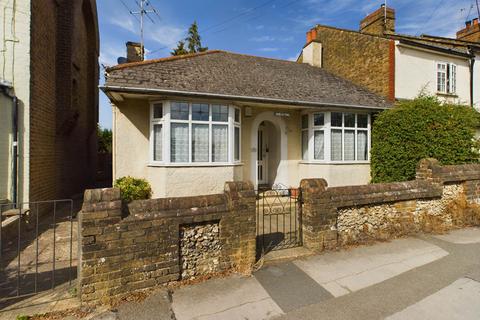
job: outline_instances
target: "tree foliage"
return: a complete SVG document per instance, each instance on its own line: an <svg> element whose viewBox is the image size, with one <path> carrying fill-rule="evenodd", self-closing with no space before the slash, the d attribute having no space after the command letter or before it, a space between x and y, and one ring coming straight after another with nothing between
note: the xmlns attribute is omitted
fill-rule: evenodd
<svg viewBox="0 0 480 320"><path fill-rule="evenodd" d="M373 124L372 134L371 167L372 183L404 181L414 179L417 162L423 158L435 158L445 165L470 163L479 161L479 144L475 136L475 131L480 125L480 114L472 108L466 106L441 103L436 97L421 96L413 100L401 102L394 108L380 113Z"/></svg>
<svg viewBox="0 0 480 320"><path fill-rule="evenodd" d="M179 41L177 45L177 48L173 49L173 51L171 53L172 56L177 56L184 55L189 53L185 47L185 41Z"/></svg>
<svg viewBox="0 0 480 320"><path fill-rule="evenodd" d="M110 129L102 128L98 126L97 127L98 151L100 153L112 153L112 132Z"/></svg>
<svg viewBox="0 0 480 320"><path fill-rule="evenodd" d="M194 53L207 51L209 47L203 47L201 41L201 37L198 31L198 25L196 21L194 21L188 30L188 35L185 39L178 42L177 47L171 53L172 56L175 56ZM187 48L184 48L186 44Z"/></svg>

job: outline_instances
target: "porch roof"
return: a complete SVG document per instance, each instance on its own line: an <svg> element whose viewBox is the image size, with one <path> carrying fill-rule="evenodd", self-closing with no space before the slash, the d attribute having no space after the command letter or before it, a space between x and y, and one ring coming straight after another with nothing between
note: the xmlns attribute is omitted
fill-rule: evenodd
<svg viewBox="0 0 480 320"><path fill-rule="evenodd" d="M322 105L383 109L391 107L391 103L385 99L365 89L320 68L294 62L233 53L222 51L208 51L203 53L123 64L106 69L106 82L102 89L106 92L138 92L191 96L214 97L236 100L309 106Z"/></svg>

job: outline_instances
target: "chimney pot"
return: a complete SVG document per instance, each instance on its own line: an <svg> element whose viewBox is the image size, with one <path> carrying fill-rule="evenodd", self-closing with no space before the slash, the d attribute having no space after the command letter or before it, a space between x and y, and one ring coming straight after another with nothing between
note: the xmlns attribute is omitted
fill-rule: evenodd
<svg viewBox="0 0 480 320"><path fill-rule="evenodd" d="M469 28L471 25L471 20L467 21L465 23L466 28Z"/></svg>
<svg viewBox="0 0 480 320"><path fill-rule="evenodd" d="M309 44L311 42L312 38L312 31L310 30L305 34L307 35L306 40L307 40L306 43Z"/></svg>
<svg viewBox="0 0 480 320"><path fill-rule="evenodd" d="M142 51L142 47L140 43L132 42L130 41L126 43L127 53L127 61L130 62L136 62L143 61Z"/></svg>
<svg viewBox="0 0 480 320"><path fill-rule="evenodd" d="M473 24L474 25L478 25L478 20L480 19L476 18L472 20Z"/></svg>

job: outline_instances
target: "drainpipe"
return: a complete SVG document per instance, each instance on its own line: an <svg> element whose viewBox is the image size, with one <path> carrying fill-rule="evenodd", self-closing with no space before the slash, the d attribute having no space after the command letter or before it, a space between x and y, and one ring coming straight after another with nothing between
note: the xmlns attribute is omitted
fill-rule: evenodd
<svg viewBox="0 0 480 320"><path fill-rule="evenodd" d="M475 55L471 48L469 46L468 51L469 55L470 54L470 78L470 95L471 107L474 108L474 71L475 59Z"/></svg>
<svg viewBox="0 0 480 320"><path fill-rule="evenodd" d="M18 160L17 162L18 154L18 98L10 93L12 89L12 86L8 84L0 82L0 91L7 97L12 100L13 112L12 124L13 132L13 144L12 149L13 153L12 164L12 171L13 179L12 183L13 187L12 202L17 205L18 199Z"/></svg>

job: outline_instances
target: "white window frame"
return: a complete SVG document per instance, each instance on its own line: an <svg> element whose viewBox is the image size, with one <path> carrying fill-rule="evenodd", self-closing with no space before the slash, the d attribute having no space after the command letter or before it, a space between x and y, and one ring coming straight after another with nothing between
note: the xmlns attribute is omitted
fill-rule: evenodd
<svg viewBox="0 0 480 320"><path fill-rule="evenodd" d="M456 64L442 61L438 61L435 63L436 69L436 87L437 93L444 94L450 94L455 95L456 91L457 75L458 67ZM445 81L443 85L443 90L440 90L439 85L440 85L439 78L440 73L444 75ZM440 70L440 66L444 66L444 70Z"/></svg>
<svg viewBox="0 0 480 320"><path fill-rule="evenodd" d="M308 148L307 152L308 156L308 160L301 160L301 162L307 163L330 164L366 164L370 163L371 137L371 115L365 112L347 111L325 111L321 111L303 112L302 115L308 115L309 119L309 125L308 129L309 133ZM355 131L355 148L354 150L355 160L347 160L335 161L331 160L331 134L332 130L342 130L342 159L345 159L345 131ZM323 130L324 134L324 160L319 160L314 158L314 132L318 130ZM367 160L357 160L358 154L358 132L364 132L367 132ZM332 113L342 113L342 127L337 127L331 125ZM355 127L345 127L345 113L351 113L355 114ZM314 115L319 113L324 113L324 126L314 126ZM362 128L358 127L358 114L367 115L367 128Z"/></svg>
<svg viewBox="0 0 480 320"><path fill-rule="evenodd" d="M198 101L174 100L156 100L150 102L150 113L149 117L150 123L149 152L149 166L222 166L240 164L242 157L242 131L241 127L242 113L240 108L232 105L212 102ZM171 162L171 123L183 123L188 124L189 132L189 149L188 162ZM192 124L201 124L209 126L208 157L209 162L193 162L192 145L192 137L193 133L192 128ZM227 126L228 137L227 144L227 162L212 162L212 129L213 125L223 125ZM189 113L188 120L179 120L171 118L171 106L173 102L187 103L189 107ZM154 125L162 124L162 161L158 161L154 160ZM192 120L192 104L205 104L209 105L209 116L208 121ZM213 121L212 116L212 105L220 105L228 107L228 120L225 122L217 121ZM239 145L239 160L234 160L235 144L235 128L240 128ZM154 119L154 105L160 103L163 105L163 119ZM235 121L235 110L239 111L239 122Z"/></svg>

